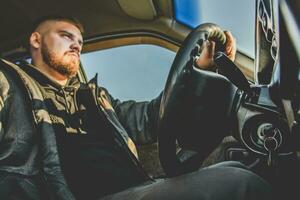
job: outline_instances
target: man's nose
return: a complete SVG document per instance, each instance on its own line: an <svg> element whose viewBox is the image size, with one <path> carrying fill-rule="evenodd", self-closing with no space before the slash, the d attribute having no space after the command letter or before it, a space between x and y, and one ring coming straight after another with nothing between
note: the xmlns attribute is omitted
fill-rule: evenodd
<svg viewBox="0 0 300 200"><path fill-rule="evenodd" d="M74 41L71 45L71 49L74 51L78 52L80 55L82 48L82 46L78 43L80 42L76 42Z"/></svg>

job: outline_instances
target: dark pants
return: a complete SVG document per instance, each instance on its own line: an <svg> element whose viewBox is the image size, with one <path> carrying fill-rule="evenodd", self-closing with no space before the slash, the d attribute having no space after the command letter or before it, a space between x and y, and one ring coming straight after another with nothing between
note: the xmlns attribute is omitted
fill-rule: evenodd
<svg viewBox="0 0 300 200"><path fill-rule="evenodd" d="M0 200L37 200L44 199L42 200L46 199L40 195L44 192L41 192L41 186L42 184L38 176L30 176L32 177L24 176L19 174L15 174L6 172L0 172Z"/></svg>
<svg viewBox="0 0 300 200"><path fill-rule="evenodd" d="M236 162L225 162L225 163L214 165L195 172L168 179L158 180L153 183L146 184L128 189L123 191L100 199L102 200L184 200L259 200L266 200L273 199L272 197L271 186L261 178L248 170L245 169L244 166Z"/></svg>
<svg viewBox="0 0 300 200"><path fill-rule="evenodd" d="M179 200L267 200L271 199L271 186L258 176L251 172L246 170L244 166L236 162L226 162L202 169L198 171L173 178L156 180L154 183L146 183L100 199L103 200L172 200L170 199ZM0 200L45 200L49 198L48 194L42 187L43 184L39 177L30 177L4 172L0 172ZM86 199L89 200L88 196Z"/></svg>

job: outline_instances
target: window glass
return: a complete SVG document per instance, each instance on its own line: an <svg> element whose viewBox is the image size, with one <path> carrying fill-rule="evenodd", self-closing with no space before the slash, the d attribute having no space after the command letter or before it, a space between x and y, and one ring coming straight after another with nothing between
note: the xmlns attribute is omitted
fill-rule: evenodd
<svg viewBox="0 0 300 200"><path fill-rule="evenodd" d="M194 28L198 25L201 24L201 12L199 12L201 7L200 0L174 0L173 3L174 1L173 7L174 5L174 11L176 20L183 24L184 24L192 28Z"/></svg>
<svg viewBox="0 0 300 200"><path fill-rule="evenodd" d="M86 74L89 79L93 78L97 72L98 74L98 84L106 88L114 98L117 98L121 100L136 100L138 101L149 100L159 95L165 84L169 70L175 57L175 53L167 49L153 45L131 45L129 46L119 47L83 54L81 60Z"/></svg>
<svg viewBox="0 0 300 200"><path fill-rule="evenodd" d="M174 0L174 8L175 16L178 22L182 23L190 27L194 27L199 24L208 22L215 23L222 27L223 29L230 30L237 39L238 49L249 56L254 58L254 47L255 13L255 0L190 0Z"/></svg>

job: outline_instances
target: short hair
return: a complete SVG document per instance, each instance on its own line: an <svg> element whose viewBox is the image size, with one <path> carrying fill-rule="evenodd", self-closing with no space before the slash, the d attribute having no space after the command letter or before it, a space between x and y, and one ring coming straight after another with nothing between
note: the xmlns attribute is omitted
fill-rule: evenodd
<svg viewBox="0 0 300 200"><path fill-rule="evenodd" d="M34 32L38 27L38 26L47 21L60 21L67 22L75 26L80 30L81 34L85 33L84 32L84 30L83 26L76 18L68 16L52 15L46 15L48 16L43 16L39 18L34 22L32 28L31 26L31 30L30 34Z"/></svg>

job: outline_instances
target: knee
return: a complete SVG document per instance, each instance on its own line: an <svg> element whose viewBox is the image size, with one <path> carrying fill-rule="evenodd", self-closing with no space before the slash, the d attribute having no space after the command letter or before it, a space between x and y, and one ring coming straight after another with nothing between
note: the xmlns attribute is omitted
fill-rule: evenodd
<svg viewBox="0 0 300 200"><path fill-rule="evenodd" d="M237 198L235 199L260 200L264 200L273 199L273 193L271 185L265 180L259 176L249 170L238 167L227 166L219 169L223 169L226 174L227 178L226 183L229 187L232 187L228 190L234 191Z"/></svg>
<svg viewBox="0 0 300 200"><path fill-rule="evenodd" d="M267 200L272 199L272 188L270 184L260 177L249 170L238 167L234 167L231 165L222 165L218 166L210 167L200 170L196 177L201 183L205 190L211 194L213 198L211 199L220 199L243 200ZM215 193L216 190L219 193ZM235 164L233 163L227 163L230 164Z"/></svg>

